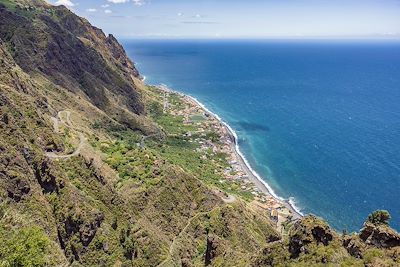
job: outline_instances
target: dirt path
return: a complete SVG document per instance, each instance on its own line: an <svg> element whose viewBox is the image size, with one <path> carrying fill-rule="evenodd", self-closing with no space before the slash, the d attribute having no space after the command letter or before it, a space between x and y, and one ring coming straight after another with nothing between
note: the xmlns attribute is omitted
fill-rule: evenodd
<svg viewBox="0 0 400 267"><path fill-rule="evenodd" d="M80 140L78 146L74 152L70 154L64 155L59 155L54 152L46 152L46 154L49 158L62 159L70 158L79 155L81 150L85 143L86 139L83 133L78 131L75 127L73 127L70 117L71 114L70 111L61 111L57 113L57 118L51 117L53 118L51 118L54 124L54 131L55 133L59 133L59 124L61 123L65 125L71 129L77 132ZM66 121L63 121L62 114L62 113L66 112Z"/></svg>
<svg viewBox="0 0 400 267"><path fill-rule="evenodd" d="M66 111L59 111L57 115L59 121L64 124L68 126L73 129L75 128L72 125L71 118L70 120L71 112L69 111L64 110ZM66 115L66 121L64 121L62 117L62 113L65 113Z"/></svg>
<svg viewBox="0 0 400 267"><path fill-rule="evenodd" d="M142 136L140 143L140 147L143 148L144 148L145 144L145 140L152 137L158 136L161 134L157 133L156 134L152 134L147 136Z"/></svg>
<svg viewBox="0 0 400 267"><path fill-rule="evenodd" d="M59 133L59 122L58 118L54 117L51 117L51 119L53 122L54 131L55 133Z"/></svg>

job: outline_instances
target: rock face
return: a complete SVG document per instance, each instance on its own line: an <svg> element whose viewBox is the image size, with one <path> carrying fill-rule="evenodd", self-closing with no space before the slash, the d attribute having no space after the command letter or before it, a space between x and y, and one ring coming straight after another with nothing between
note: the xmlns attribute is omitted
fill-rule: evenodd
<svg viewBox="0 0 400 267"><path fill-rule="evenodd" d="M302 253L307 253L308 249L307 246L312 243L321 244L327 246L333 240L334 234L331 228L326 223L314 216L309 216L297 222L293 227L290 232L289 245L289 250L292 258L296 258Z"/></svg>
<svg viewBox="0 0 400 267"><path fill-rule="evenodd" d="M206 266L210 265L213 259L218 255L217 251L219 243L218 237L214 235L208 235L207 238L207 246L205 256L205 264Z"/></svg>
<svg viewBox="0 0 400 267"><path fill-rule="evenodd" d="M16 177L9 177L11 178L10 181L8 185L7 194L8 192L8 197L16 201L17 202L21 201L22 198L30 192L30 188L28 183L26 181Z"/></svg>
<svg viewBox="0 0 400 267"><path fill-rule="evenodd" d="M364 227L360 233L360 238L368 245L372 245L379 248L390 248L400 246L400 235L392 229L385 225L375 225L371 223L366 223Z"/></svg>
<svg viewBox="0 0 400 267"><path fill-rule="evenodd" d="M357 258L361 259L362 258L363 246L357 237L345 237L343 241L343 245L346 249L349 254L354 257Z"/></svg>

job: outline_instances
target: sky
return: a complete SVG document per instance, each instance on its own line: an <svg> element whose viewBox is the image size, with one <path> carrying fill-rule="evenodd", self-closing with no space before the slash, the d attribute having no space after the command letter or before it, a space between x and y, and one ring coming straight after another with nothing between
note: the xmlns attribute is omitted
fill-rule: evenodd
<svg viewBox="0 0 400 267"><path fill-rule="evenodd" d="M86 18L94 25L121 38L154 38L158 39L167 38L308 38L385 38L400 39L400 0L48 0L52 4L65 5L79 15Z"/></svg>

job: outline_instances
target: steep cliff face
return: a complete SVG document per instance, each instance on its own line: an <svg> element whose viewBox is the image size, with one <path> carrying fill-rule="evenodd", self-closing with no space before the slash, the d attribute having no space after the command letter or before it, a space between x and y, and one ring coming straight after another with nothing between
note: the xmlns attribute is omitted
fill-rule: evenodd
<svg viewBox="0 0 400 267"><path fill-rule="evenodd" d="M139 74L131 60L127 56L123 48L112 35L106 36L101 30L94 27L86 20L77 16L63 6L54 7L40 1L3 1L0 5L0 22L2 26L0 30L0 37L6 45L15 61L24 71L32 75L41 75L55 84L69 90L86 98L97 107L107 113L113 118L133 128L140 128L137 115L144 115L144 108L139 92L132 79L139 78Z"/></svg>

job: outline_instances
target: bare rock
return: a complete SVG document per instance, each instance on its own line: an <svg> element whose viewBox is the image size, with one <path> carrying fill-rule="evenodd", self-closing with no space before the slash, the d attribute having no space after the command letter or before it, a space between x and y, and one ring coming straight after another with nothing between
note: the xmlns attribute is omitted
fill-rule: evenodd
<svg viewBox="0 0 400 267"><path fill-rule="evenodd" d="M312 215L303 218L294 225L289 234L289 251L292 258L296 258L302 253L307 253L308 251L307 246L312 243L322 244L326 246L332 241L334 237L334 233L327 223L320 219Z"/></svg>
<svg viewBox="0 0 400 267"><path fill-rule="evenodd" d="M343 245L349 254L354 257L357 258L361 259L362 257L363 244L361 244L360 240L357 238L353 236L348 236L343 238Z"/></svg>
<svg viewBox="0 0 400 267"><path fill-rule="evenodd" d="M368 245L372 245L379 248L390 248L400 246L400 235L392 229L386 225L375 225L371 223L366 223L360 233L360 238Z"/></svg>
<svg viewBox="0 0 400 267"><path fill-rule="evenodd" d="M213 259L218 256L218 249L220 242L219 237L211 234L207 236L207 246L205 254L205 264L206 266L210 265Z"/></svg>

